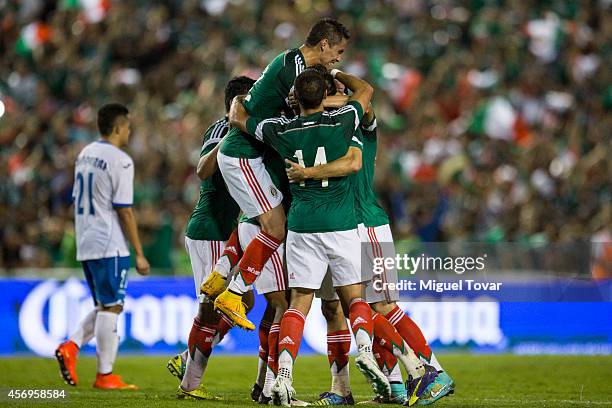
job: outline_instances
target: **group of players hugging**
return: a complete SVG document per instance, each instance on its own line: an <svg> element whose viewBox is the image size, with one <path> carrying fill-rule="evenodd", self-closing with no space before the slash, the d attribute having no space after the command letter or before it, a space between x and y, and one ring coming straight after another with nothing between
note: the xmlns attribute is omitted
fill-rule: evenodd
<svg viewBox="0 0 612 408"><path fill-rule="evenodd" d="M373 284L374 279L390 282L398 281L395 268L373 276L374 258L396 257L388 216L378 202L373 186L377 141L377 124L371 101L373 89L367 82L332 67L340 62L350 37L348 30L335 19L322 19L313 25L302 47L286 50L273 59L256 81L244 76L232 78L225 87L225 116L211 125L205 133L197 169L201 184L199 199L186 228L185 245L190 257L200 307L188 337L188 349L168 361L168 370L182 381L177 389L177 398L219 400L201 382L213 348L234 325L252 331L256 327L246 316L253 303L253 287L266 298L267 305L258 329L260 342L258 374L250 396L259 403L287 406L355 405L349 381L349 353L352 337L358 349L355 364L376 393L370 402L426 406L454 392L454 383L435 357L418 326L397 306L398 293ZM327 350L332 379L331 389L309 404L295 398L292 372L299 350L305 322L315 295L321 299L321 311L327 323ZM56 353L66 379L67 346L63 343ZM400 364L409 376L404 384Z"/></svg>

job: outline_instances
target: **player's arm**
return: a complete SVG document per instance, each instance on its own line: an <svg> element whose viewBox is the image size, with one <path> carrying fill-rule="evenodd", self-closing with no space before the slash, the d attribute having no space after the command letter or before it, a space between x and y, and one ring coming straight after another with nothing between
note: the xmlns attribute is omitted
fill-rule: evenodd
<svg viewBox="0 0 612 408"><path fill-rule="evenodd" d="M203 181L209 178L215 173L218 168L217 159L217 154L220 147L220 143L217 143L213 149L207 153L201 156L198 162L196 172L199 178Z"/></svg>
<svg viewBox="0 0 612 408"><path fill-rule="evenodd" d="M230 126L241 130L246 133L248 133L247 128L247 120L250 118L242 102L244 101L245 95L237 95L232 101L230 108L229 115L228 115Z"/></svg>
<svg viewBox="0 0 612 408"><path fill-rule="evenodd" d="M111 171L111 180L113 187L112 205L117 213L121 227L129 242L132 246L136 255L136 268L138 273L142 275L148 275L150 268L149 263L145 257L140 239L138 234L137 223L132 207L133 199L134 167L132 160L128 158L116 163Z"/></svg>
<svg viewBox="0 0 612 408"><path fill-rule="evenodd" d="M331 72L335 79L337 79L353 92L348 101L355 101L360 104L363 112L368 107L374 91L372 86L365 81L357 77L335 69Z"/></svg>
<svg viewBox="0 0 612 408"><path fill-rule="evenodd" d="M286 159L285 161L290 167L286 169L287 175L290 183L300 183L307 179L314 179L318 180L335 177L343 177L359 171L362 165L362 150L352 145L344 156L329 163L319 165L305 168L296 163Z"/></svg>
<svg viewBox="0 0 612 408"><path fill-rule="evenodd" d="M114 207L117 213L122 227L122 229L133 248L136 256L136 266L137 272L141 275L148 275L150 270L150 266L146 258L145 258L138 232L136 219L133 210L131 206L126 206L124 207Z"/></svg>

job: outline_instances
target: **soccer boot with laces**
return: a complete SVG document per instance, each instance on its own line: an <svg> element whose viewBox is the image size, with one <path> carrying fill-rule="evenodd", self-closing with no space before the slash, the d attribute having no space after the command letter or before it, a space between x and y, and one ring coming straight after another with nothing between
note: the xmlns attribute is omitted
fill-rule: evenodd
<svg viewBox="0 0 612 408"><path fill-rule="evenodd" d="M226 290L217 296L214 302L214 309L218 310L226 316L237 326L247 330L255 330L255 325L247 319L245 306L240 295L233 293L228 290Z"/></svg>

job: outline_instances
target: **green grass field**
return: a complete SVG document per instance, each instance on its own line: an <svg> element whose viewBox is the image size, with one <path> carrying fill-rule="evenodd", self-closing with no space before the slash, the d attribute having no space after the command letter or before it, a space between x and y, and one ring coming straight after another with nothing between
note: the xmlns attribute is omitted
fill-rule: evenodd
<svg viewBox="0 0 612 408"><path fill-rule="evenodd" d="M612 407L612 356L602 357L554 356L523 357L507 355L441 355L440 359L457 384L456 394L438 401L435 407L560 407L581 406ZM99 391L91 388L95 373L95 360L90 357L80 359L78 367L79 387L69 387L60 380L55 360L36 358L18 358L0 359L0 386L4 394L0 399L0 406L31 406L33 402L8 402L5 395L9 389L66 389L69 395L66 401L58 403L44 402L43 406L78 407L96 406L113 407L182 407L191 405L232 407L257 405L249 400L249 391L255 376L256 357L212 357L204 380L210 389L225 399L221 402L191 401L177 401L173 395L178 383L165 369L166 358L160 357L136 357L119 355L114 371L141 387L141 391ZM298 359L294 374L294 385L300 399L312 401L329 386L329 373L325 356L303 356ZM368 386L353 365L351 374L354 397L358 401L365 401L371 397Z"/></svg>

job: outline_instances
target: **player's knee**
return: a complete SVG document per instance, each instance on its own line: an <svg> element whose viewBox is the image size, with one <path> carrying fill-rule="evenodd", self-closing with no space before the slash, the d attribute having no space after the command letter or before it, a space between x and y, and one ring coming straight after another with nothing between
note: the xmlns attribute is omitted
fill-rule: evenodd
<svg viewBox="0 0 612 408"><path fill-rule="evenodd" d="M394 302L381 301L373 304L371 304L372 309L376 312L384 316L385 316L389 313L396 307L396 303Z"/></svg>
<svg viewBox="0 0 612 408"><path fill-rule="evenodd" d="M283 312L289 308L289 304L283 292L276 292L266 297L269 304L274 310Z"/></svg>
<svg viewBox="0 0 612 408"><path fill-rule="evenodd" d="M328 301L322 300L321 305L321 310L325 320L329 322L332 321L337 317L338 313L343 314L342 310L340 306L339 301Z"/></svg>
<svg viewBox="0 0 612 408"><path fill-rule="evenodd" d="M285 214L282 206L278 206L264 214L257 217L263 231L280 241L285 239L286 232L285 228L286 220Z"/></svg>

